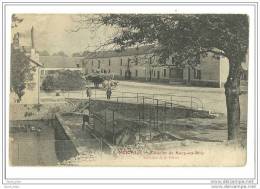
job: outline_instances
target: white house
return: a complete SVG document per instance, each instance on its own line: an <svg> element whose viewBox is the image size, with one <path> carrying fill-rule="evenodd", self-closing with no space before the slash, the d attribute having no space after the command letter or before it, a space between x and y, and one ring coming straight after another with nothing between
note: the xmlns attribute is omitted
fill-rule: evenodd
<svg viewBox="0 0 260 189"><path fill-rule="evenodd" d="M129 48L122 52L112 51L102 51L89 53L82 61L82 67L85 74L96 72L105 73L113 73L115 79L138 80L143 81L164 82L172 84L178 83L191 85L195 85L217 87L223 87L228 75L229 68L228 59L224 57L214 55L210 53L205 57L201 56L199 63L195 68L190 66L180 67L176 61L171 56L162 66L158 61L159 57L154 55L154 46L149 45L136 48Z"/></svg>

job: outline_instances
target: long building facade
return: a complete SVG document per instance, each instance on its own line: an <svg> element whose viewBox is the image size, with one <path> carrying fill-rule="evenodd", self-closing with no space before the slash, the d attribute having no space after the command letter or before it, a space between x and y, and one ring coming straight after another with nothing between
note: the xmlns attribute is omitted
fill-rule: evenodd
<svg viewBox="0 0 260 189"><path fill-rule="evenodd" d="M123 80L128 80L160 82L175 84L182 84L217 87L223 87L228 75L229 67L228 58L216 56L209 52L207 56L201 56L199 63L195 68L188 65L180 67L173 57L169 57L164 64L159 64L159 57L154 55L154 46L143 46L138 48L130 48L120 52L114 51L104 51L89 53L82 61L82 69L85 74L96 73L113 74L114 79Z"/></svg>

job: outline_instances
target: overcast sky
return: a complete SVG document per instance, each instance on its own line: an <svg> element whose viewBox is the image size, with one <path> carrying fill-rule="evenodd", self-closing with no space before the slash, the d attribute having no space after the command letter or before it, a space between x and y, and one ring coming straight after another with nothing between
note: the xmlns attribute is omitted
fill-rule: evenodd
<svg viewBox="0 0 260 189"><path fill-rule="evenodd" d="M68 32L75 28L77 24L74 20L78 18L77 15L65 14L17 14L18 17L24 19L23 22L19 23L18 27L14 28L12 32L29 32L32 26L34 27L35 48L40 51L45 50L52 54L52 53L60 51L64 51L66 54L70 55L75 52L81 52L85 50L95 50L98 46L106 41L114 35L117 30L111 27L103 26L98 29L90 26L92 25L87 26L87 29L83 29L76 32Z"/></svg>

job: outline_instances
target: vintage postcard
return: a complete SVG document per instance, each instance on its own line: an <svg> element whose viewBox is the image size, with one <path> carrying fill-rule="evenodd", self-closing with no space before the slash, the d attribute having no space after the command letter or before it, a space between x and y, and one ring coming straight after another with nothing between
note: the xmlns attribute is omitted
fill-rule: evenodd
<svg viewBox="0 0 260 189"><path fill-rule="evenodd" d="M28 14L12 14L10 78L9 166L163 166L172 167L177 166L238 167L245 166L247 162L247 118L249 43L249 17L245 14Z"/></svg>

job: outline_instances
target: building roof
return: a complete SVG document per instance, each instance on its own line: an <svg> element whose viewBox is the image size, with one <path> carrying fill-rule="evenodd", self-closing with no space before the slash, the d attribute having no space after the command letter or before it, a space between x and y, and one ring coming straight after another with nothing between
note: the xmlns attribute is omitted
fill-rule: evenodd
<svg viewBox="0 0 260 189"><path fill-rule="evenodd" d="M80 64L83 57L75 57L57 56L40 56L40 61L43 65L44 68L76 68L78 63L79 64Z"/></svg>
<svg viewBox="0 0 260 189"><path fill-rule="evenodd" d="M148 46L143 46L136 48L129 48L125 50L121 51L109 50L111 51L104 51L90 52L83 58L87 59L102 58L118 57L127 56L133 56L137 55L150 54L154 53L155 49L154 45L146 45Z"/></svg>

